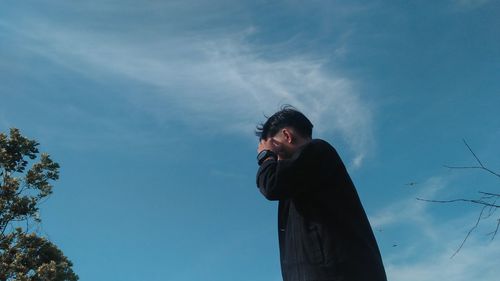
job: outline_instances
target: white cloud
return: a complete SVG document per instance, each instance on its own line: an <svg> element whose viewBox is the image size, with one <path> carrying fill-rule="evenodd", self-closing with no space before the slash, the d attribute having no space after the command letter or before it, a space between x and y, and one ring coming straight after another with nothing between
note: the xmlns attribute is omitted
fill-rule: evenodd
<svg viewBox="0 0 500 281"><path fill-rule="evenodd" d="M470 238L465 247L460 250L459 254L451 258L451 254L456 250L464 238L464 234L457 230L462 229L464 225L464 221L460 219L460 222L448 223L441 226L437 224L434 226L440 235L440 244L429 254L422 255L416 259L407 260L402 262L395 257L391 257L390 262L386 262L386 270L388 274L389 280L408 281L423 281L446 280L462 281L469 280L496 281L500 272L498 265L498 254L500 251L500 241L496 240L491 242L484 237L479 236L478 239ZM413 249L418 252L426 253L426 247L433 248L423 242L420 249Z"/></svg>
<svg viewBox="0 0 500 281"><path fill-rule="evenodd" d="M481 280L490 281L497 280L500 271L497 266L498 254L500 250L500 241L495 240L491 243L487 237L476 233L483 233L479 230L469 237L465 245L458 254L451 258L460 245L477 218L477 210L470 213L461 213L455 218L447 221L437 218L435 213L429 209L432 203L417 201L415 197L433 199L439 196L440 191L445 190L451 181L448 177L436 176L418 185L417 194L401 199L386 207L370 218L373 228L386 230L390 229L400 241L397 247L385 251L384 262L389 280L407 281L462 280ZM486 227L486 231L492 231Z"/></svg>
<svg viewBox="0 0 500 281"><path fill-rule="evenodd" d="M433 219L427 211L428 204L421 201L417 201L415 197L426 198L433 198L438 191L446 187L448 180L442 177L433 177L419 185L419 194L395 202L379 211L370 218L371 225L378 230L387 226L402 223L406 223L411 222L419 225L420 230L429 237L436 238L436 234L434 232L434 227L432 224Z"/></svg>
<svg viewBox="0 0 500 281"><path fill-rule="evenodd" d="M164 105L142 104L148 110L154 111L159 118L174 118L179 115L193 126L200 128L219 128L251 134L256 122L263 119L263 114L272 114L282 104L292 104L309 116L318 132L332 132L341 136L354 152L353 166L360 166L373 145L372 113L369 105L364 102L356 91L353 82L323 67L326 61L314 59L308 56L285 56L279 59L266 58L257 48L246 42L247 35L256 33L255 28L250 27L238 33L230 33L206 36L176 36L167 34L141 41L123 35L100 31L88 31L65 28L61 25L38 19L15 28L16 32L23 35L29 42L25 47L75 71L107 83L113 79L124 79L144 84L149 89L131 98L139 104L144 103L144 94L160 94L165 100Z"/></svg>

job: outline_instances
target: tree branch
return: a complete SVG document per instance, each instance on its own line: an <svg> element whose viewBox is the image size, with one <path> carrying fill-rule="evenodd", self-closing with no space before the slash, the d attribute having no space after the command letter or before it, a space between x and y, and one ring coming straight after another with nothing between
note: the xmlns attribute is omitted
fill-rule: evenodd
<svg viewBox="0 0 500 281"><path fill-rule="evenodd" d="M500 198L500 194L488 192L479 191L477 192L482 195L479 199L469 199L461 198L449 200L435 200L419 198L415 198L420 201L439 203L450 203L463 202L481 205L482 207L481 211L477 219L475 224L468 232L466 236L458 248L451 257L452 259L460 251L466 242L473 231L477 229L481 220L490 218L500 207L500 205L496 203ZM462 139L465 145L473 156L476 161L478 165L470 166L458 166L442 165L445 167L451 169L479 169L487 172L499 178L500 178L500 174L486 167L480 159L475 153L465 139ZM491 239L492 241L496 236L500 227L500 219L497 219L496 227L494 231L487 234L492 236ZM487 208L487 213L485 217L483 215Z"/></svg>
<svg viewBox="0 0 500 281"><path fill-rule="evenodd" d="M469 230L466 236L463 240L461 244L458 248L453 254L450 258L453 258L460 251L467 240L472 232L478 227L480 222L482 218L483 213L485 209L488 206L483 206L483 207L474 226Z"/></svg>
<svg viewBox="0 0 500 281"><path fill-rule="evenodd" d="M469 150L473 155L474 157L481 167L485 167L484 166L480 160L476 155L468 144L465 140L464 138L463 140L464 144L466 145Z"/></svg>
<svg viewBox="0 0 500 281"><path fill-rule="evenodd" d="M482 205L486 207L488 206L496 208L500 208L500 205L495 204L480 200L472 199L462 199L442 200L434 200L419 198L417 197L416 199L420 201L430 202L437 203L448 203L463 202L467 202Z"/></svg>
<svg viewBox="0 0 500 281"><path fill-rule="evenodd" d="M491 235L492 237L491 236L491 241L494 240L494 239L496 236L498 232L500 225L500 219L497 219L497 222L495 231L489 233L486 235Z"/></svg>
<svg viewBox="0 0 500 281"><path fill-rule="evenodd" d="M479 165L480 166L456 166L442 165L445 167L451 169L480 169L488 172L491 174L496 176L500 178L500 174L488 168L483 164L479 158L474 152L467 142L466 143L465 138L463 141L466 146L473 156Z"/></svg>

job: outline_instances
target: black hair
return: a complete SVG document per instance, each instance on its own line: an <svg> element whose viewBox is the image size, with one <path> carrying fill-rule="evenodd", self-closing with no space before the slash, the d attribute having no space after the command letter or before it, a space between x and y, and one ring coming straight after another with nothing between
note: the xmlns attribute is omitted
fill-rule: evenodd
<svg viewBox="0 0 500 281"><path fill-rule="evenodd" d="M278 112L269 117L266 116L267 119L265 123L262 123L257 126L255 134L260 138L260 140L266 139L275 135L282 129L288 126L293 128L297 133L303 137L308 138L312 138L312 133L313 125L306 116L299 111L291 105L283 105Z"/></svg>

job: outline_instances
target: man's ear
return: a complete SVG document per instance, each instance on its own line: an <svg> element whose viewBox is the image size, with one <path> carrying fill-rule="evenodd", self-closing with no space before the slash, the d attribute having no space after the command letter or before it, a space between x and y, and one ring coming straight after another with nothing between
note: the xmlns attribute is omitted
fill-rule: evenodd
<svg viewBox="0 0 500 281"><path fill-rule="evenodd" d="M293 135L291 131L285 128L282 131L283 136L284 136L286 141L291 144L292 143L294 139Z"/></svg>

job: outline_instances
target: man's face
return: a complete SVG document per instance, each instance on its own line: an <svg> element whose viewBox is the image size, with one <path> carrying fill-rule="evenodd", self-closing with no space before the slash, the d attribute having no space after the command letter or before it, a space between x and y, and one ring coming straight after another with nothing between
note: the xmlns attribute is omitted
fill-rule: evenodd
<svg viewBox="0 0 500 281"><path fill-rule="evenodd" d="M260 152L263 150L268 149L274 151L278 156L278 160L287 159L291 158L296 151L310 139L305 139L301 137L294 132L293 128L285 127L273 136L269 137L265 139L261 139L257 151Z"/></svg>
<svg viewBox="0 0 500 281"><path fill-rule="evenodd" d="M283 130L280 130L277 134L272 137L271 138L273 142L275 149L275 151L281 159L286 159L291 157L296 150L296 147L292 143L290 140L291 135L290 134L289 136L290 132L285 132L284 134Z"/></svg>

